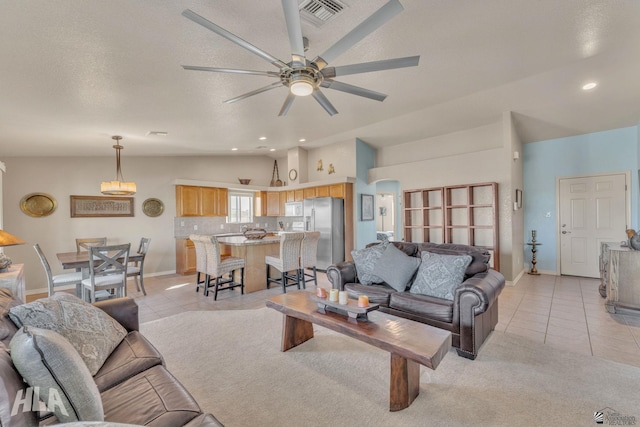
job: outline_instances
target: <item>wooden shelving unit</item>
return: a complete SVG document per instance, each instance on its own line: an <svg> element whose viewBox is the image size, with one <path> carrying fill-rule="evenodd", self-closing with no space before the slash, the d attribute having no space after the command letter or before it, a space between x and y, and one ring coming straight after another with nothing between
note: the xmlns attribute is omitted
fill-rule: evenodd
<svg viewBox="0 0 640 427"><path fill-rule="evenodd" d="M404 191L404 241L411 242L454 243L470 245L486 249L492 253L492 267L499 271L498 210L498 184L494 182L421 189Z"/></svg>

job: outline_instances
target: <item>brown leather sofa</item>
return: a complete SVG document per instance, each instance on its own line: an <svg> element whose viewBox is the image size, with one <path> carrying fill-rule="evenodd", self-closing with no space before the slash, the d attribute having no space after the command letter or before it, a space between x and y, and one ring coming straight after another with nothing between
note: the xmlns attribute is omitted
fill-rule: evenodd
<svg viewBox="0 0 640 427"><path fill-rule="evenodd" d="M95 304L124 326L128 333L107 359L103 365L93 378L99 390L104 410L105 423L117 423L173 427L177 426L200 427L222 425L213 415L204 413L190 394L166 368L162 356L139 331L138 306L132 298L119 298ZM0 374L2 381L0 385L0 425L21 427L58 424L54 415L26 409L18 402L18 410L12 412L16 398L24 398L27 385L13 364L8 349L11 339L18 329L8 315L9 308L23 303L6 288L0 288Z"/></svg>
<svg viewBox="0 0 640 427"><path fill-rule="evenodd" d="M423 243L390 242L409 256L421 258L421 251L427 251L440 254L467 254L472 256L471 264L466 269L464 282L455 291L453 301L409 292L409 288L403 292L399 292L385 283L365 285L359 283L354 262L343 262L328 267L326 274L334 289L347 290L350 298L356 298L360 295L368 295L370 303L380 304L379 310L388 313L450 331L452 335L452 344L456 349L459 356L471 359L475 359L481 346L498 322L498 297L505 284L505 278L501 273L489 268L490 253L468 245ZM382 243L374 243L369 246Z"/></svg>

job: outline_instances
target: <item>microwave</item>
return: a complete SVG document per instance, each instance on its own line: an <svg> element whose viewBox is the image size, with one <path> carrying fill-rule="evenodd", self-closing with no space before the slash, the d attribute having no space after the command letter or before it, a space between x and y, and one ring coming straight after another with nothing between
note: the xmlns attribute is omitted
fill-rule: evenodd
<svg viewBox="0 0 640 427"><path fill-rule="evenodd" d="M301 202L289 202L285 203L285 216L303 216L303 203Z"/></svg>

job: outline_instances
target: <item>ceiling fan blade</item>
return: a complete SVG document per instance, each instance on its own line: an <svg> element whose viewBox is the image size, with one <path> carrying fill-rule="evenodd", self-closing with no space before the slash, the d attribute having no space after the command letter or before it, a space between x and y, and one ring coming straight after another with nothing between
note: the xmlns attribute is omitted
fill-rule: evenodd
<svg viewBox="0 0 640 427"><path fill-rule="evenodd" d="M287 113L296 97L296 96L289 92L287 97L278 115L279 116L286 116Z"/></svg>
<svg viewBox="0 0 640 427"><path fill-rule="evenodd" d="M393 69L408 67L417 66L419 62L420 56L414 56L410 57L407 57L376 61L335 67L327 67L322 70L322 75L326 78L371 72Z"/></svg>
<svg viewBox="0 0 640 427"><path fill-rule="evenodd" d="M279 68L287 67L285 63L248 42L224 29L192 11L186 8L182 13L182 15L194 22L210 30L236 44L269 62Z"/></svg>
<svg viewBox="0 0 640 427"><path fill-rule="evenodd" d="M272 77L278 77L281 75L277 72L261 71L247 70L239 69L221 68L198 66L190 66L182 65L183 69L187 70L204 71L212 72L229 73L241 74L260 75Z"/></svg>
<svg viewBox="0 0 640 427"><path fill-rule="evenodd" d="M282 86L282 84L279 80L279 82L272 83L272 84L252 91L231 99L224 101L224 103L233 103L247 98L254 95Z"/></svg>
<svg viewBox="0 0 640 427"><path fill-rule="evenodd" d="M402 6L398 0L391 0L384 5L327 50L313 61L322 69L357 43L368 35L376 30L400 12L404 10Z"/></svg>
<svg viewBox="0 0 640 427"><path fill-rule="evenodd" d="M304 50L304 45L298 4L298 0L282 0L282 5L285 16L293 60L295 62L299 62L304 64L304 59L305 55Z"/></svg>
<svg viewBox="0 0 640 427"><path fill-rule="evenodd" d="M335 108L326 97L320 90L316 89L312 94L312 95L316 100L326 111L330 116L332 116L338 113L338 112Z"/></svg>
<svg viewBox="0 0 640 427"><path fill-rule="evenodd" d="M334 80L326 79L321 84L322 87L340 91L351 94L364 97L382 102L386 99L387 95L377 92L352 85L340 82Z"/></svg>

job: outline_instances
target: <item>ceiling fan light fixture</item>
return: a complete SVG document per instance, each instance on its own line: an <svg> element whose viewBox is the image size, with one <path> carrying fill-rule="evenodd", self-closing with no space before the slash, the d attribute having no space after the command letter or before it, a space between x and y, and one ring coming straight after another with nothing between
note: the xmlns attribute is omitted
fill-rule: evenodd
<svg viewBox="0 0 640 427"><path fill-rule="evenodd" d="M306 75L299 75L291 77L291 82L289 87L292 94L298 96L307 96L313 93L314 89L314 79Z"/></svg>

